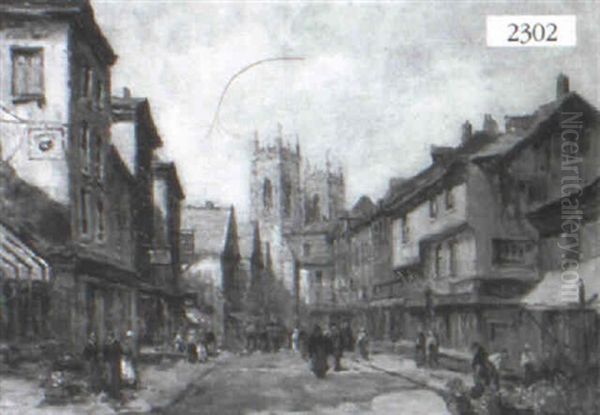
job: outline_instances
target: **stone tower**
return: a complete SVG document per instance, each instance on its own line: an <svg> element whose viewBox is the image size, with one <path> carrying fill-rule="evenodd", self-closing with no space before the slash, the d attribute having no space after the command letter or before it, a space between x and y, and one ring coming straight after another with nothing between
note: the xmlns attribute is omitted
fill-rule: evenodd
<svg viewBox="0 0 600 415"><path fill-rule="evenodd" d="M344 177L341 167L333 171L329 160L325 169L315 167L311 167L309 163L305 163L303 192L304 198L304 224L307 225L311 223L335 220L340 216L345 204L345 184Z"/></svg>
<svg viewBox="0 0 600 415"><path fill-rule="evenodd" d="M274 273L284 281L287 288L291 290L293 286L293 258L290 250L286 242L286 236L299 230L303 226L302 197L300 170L301 158L299 145L290 146L289 139L294 137L284 137L280 126L274 139L267 140L261 145L257 133L255 133L250 182L251 220L258 222L263 245L263 253L271 255Z"/></svg>

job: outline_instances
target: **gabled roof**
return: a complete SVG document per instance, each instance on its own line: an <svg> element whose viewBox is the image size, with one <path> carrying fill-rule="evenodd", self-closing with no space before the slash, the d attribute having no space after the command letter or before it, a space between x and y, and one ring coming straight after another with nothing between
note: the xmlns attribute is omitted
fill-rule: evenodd
<svg viewBox="0 0 600 415"><path fill-rule="evenodd" d="M556 116L566 107L570 105L580 105L596 117L598 117L598 110L576 92L570 92L555 100L539 107L529 118L531 119L529 127L521 131L509 132L500 136L500 138L472 155L471 159L477 161L485 161L497 159L505 159L510 158L517 154L525 145L536 138L538 134L543 133L549 122Z"/></svg>
<svg viewBox="0 0 600 415"><path fill-rule="evenodd" d="M146 128L151 140L148 144L153 148L161 147L163 143L153 118L150 105L147 98L126 96L124 97L113 96L111 99L111 108L112 116L114 121L134 121L142 124Z"/></svg>
<svg viewBox="0 0 600 415"><path fill-rule="evenodd" d="M186 198L178 176L176 166L174 162L165 162L156 160L152 162L152 167L154 172L163 175L170 183L177 196L180 200Z"/></svg>
<svg viewBox="0 0 600 415"><path fill-rule="evenodd" d="M181 229L190 230L194 231L194 253L197 258L201 258L209 256L219 256L223 254L226 247L228 228L232 212L232 208L227 208L207 206L202 207L198 206L187 206L182 209Z"/></svg>
<svg viewBox="0 0 600 415"><path fill-rule="evenodd" d="M33 18L64 18L69 19L75 24L75 28L80 31L87 40L95 54L106 64L111 65L115 63L117 56L95 20L94 12L89 0L2 0L0 3L0 15L26 16Z"/></svg>
<svg viewBox="0 0 600 415"><path fill-rule="evenodd" d="M478 131L460 145L454 148L452 152L447 151L446 157L439 161L433 163L414 176L397 185L393 191L388 192L383 202L384 209L389 210L393 210L398 206L402 206L425 192L428 188L436 183L454 170L459 165L463 165L467 163L470 155L476 153L487 146L499 140L498 135L493 135L483 131Z"/></svg>

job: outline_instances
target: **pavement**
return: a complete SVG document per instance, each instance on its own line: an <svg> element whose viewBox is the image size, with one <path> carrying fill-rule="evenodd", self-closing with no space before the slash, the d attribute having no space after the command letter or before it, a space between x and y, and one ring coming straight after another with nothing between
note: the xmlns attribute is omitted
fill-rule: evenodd
<svg viewBox="0 0 600 415"><path fill-rule="evenodd" d="M448 414L440 393L447 381L458 377L468 385L473 384L468 376L455 372L417 368L413 360L391 353L374 354L369 361L357 359L353 354L347 354L343 360L344 372L329 372L325 380L319 380L309 370L307 362L289 351L283 351L276 354L255 353L248 356L239 356L225 353L205 364L192 364L182 361L175 362L169 361L153 365L145 365L140 368L141 385L137 391L128 393L124 403L111 402L103 395L89 397L83 402L61 406L43 405L43 390L37 377L21 378L13 376L0 377L0 415L140 414L147 413L172 414L233 414L256 415L279 414L323 414L327 415L348 414L374 415L378 414L443 415Z"/></svg>
<svg viewBox="0 0 600 415"><path fill-rule="evenodd" d="M65 405L47 405L43 403L44 397L44 390L41 386L41 378L34 376L24 376L4 375L0 376L0 415L104 415L142 413L160 411L163 406L169 405L193 382L209 373L218 361L229 358L229 354L224 354L215 360L202 364L191 364L184 361L173 362L169 361L154 365L144 365L139 368L141 383L137 391L124 390L125 402L119 403L110 400L103 394L89 396L81 402Z"/></svg>
<svg viewBox="0 0 600 415"><path fill-rule="evenodd" d="M426 385L420 385L401 376L392 376L377 366L386 362L378 356L370 362L361 362L350 355L341 361L345 370L338 372L329 371L325 379L317 379L310 371L307 362L287 350L274 354L255 353L249 356L237 357L218 363L211 375L192 383L185 393L172 404L158 413L165 415L195 414L244 415L284 415L313 414L336 415L346 414L375 415L401 414L410 415L448 415L444 401L438 394ZM398 357L389 356L389 362ZM410 366L406 363L401 368Z"/></svg>

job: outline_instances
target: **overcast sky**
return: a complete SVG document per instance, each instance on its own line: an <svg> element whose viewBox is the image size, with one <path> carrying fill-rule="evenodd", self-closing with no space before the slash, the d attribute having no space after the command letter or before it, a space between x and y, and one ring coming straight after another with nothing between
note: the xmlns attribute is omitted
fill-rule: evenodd
<svg viewBox="0 0 600 415"><path fill-rule="evenodd" d="M503 115L525 113L554 98L556 75L562 71L571 77L571 86L598 106L598 13L593 2L551 2L522 4L502 2L302 3L208 3L193 1L92 0L98 21L119 56L112 75L114 94L129 85L134 95L149 97L157 124L165 142L164 155L176 161L189 203L201 203L208 198L222 204L234 204L242 213L248 210L249 161L253 132L257 129L262 139L272 135L280 122L285 133L298 134L304 155L315 162L324 162L326 150L330 149L331 159L343 164L347 180L347 205L353 204L363 193L376 199L382 196L391 177L412 175L429 163L430 144L457 144L461 124L467 119L480 128L484 113L491 113L502 125ZM577 14L578 45L571 48L496 49L485 46L485 16L489 14ZM273 62L255 67L237 78L226 94L221 110L219 127L207 135L221 92L231 75L256 60L283 56L301 56L303 61Z"/></svg>

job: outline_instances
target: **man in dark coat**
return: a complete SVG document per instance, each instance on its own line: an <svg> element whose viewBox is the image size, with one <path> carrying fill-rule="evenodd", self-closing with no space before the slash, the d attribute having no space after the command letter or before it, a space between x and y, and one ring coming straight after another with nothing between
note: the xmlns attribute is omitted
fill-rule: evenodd
<svg viewBox="0 0 600 415"><path fill-rule="evenodd" d="M336 324L335 323L331 325L330 337L331 341L332 353L335 362L334 366L334 370L338 371L342 370L341 361L343 354L343 337Z"/></svg>
<svg viewBox="0 0 600 415"><path fill-rule="evenodd" d="M349 323L345 322L342 328L343 347L344 351L348 351L350 352L354 351L355 343L354 335L351 327Z"/></svg>
<svg viewBox="0 0 600 415"><path fill-rule="evenodd" d="M308 354L311 364L311 369L318 378L323 378L329 368L327 362L327 358L332 349L329 339L325 336L323 334L319 325L316 324L308 340Z"/></svg>
<svg viewBox="0 0 600 415"><path fill-rule="evenodd" d="M83 357L86 362L88 374L88 379L90 390L94 393L100 392L101 386L102 370L101 366L100 349L95 333L91 332L83 351Z"/></svg>
<svg viewBox="0 0 600 415"><path fill-rule="evenodd" d="M103 352L106 368L107 376L108 392L111 397L115 399L120 399L121 379L121 364L122 350L120 342L118 338L114 332L111 332L107 338L103 348Z"/></svg>

